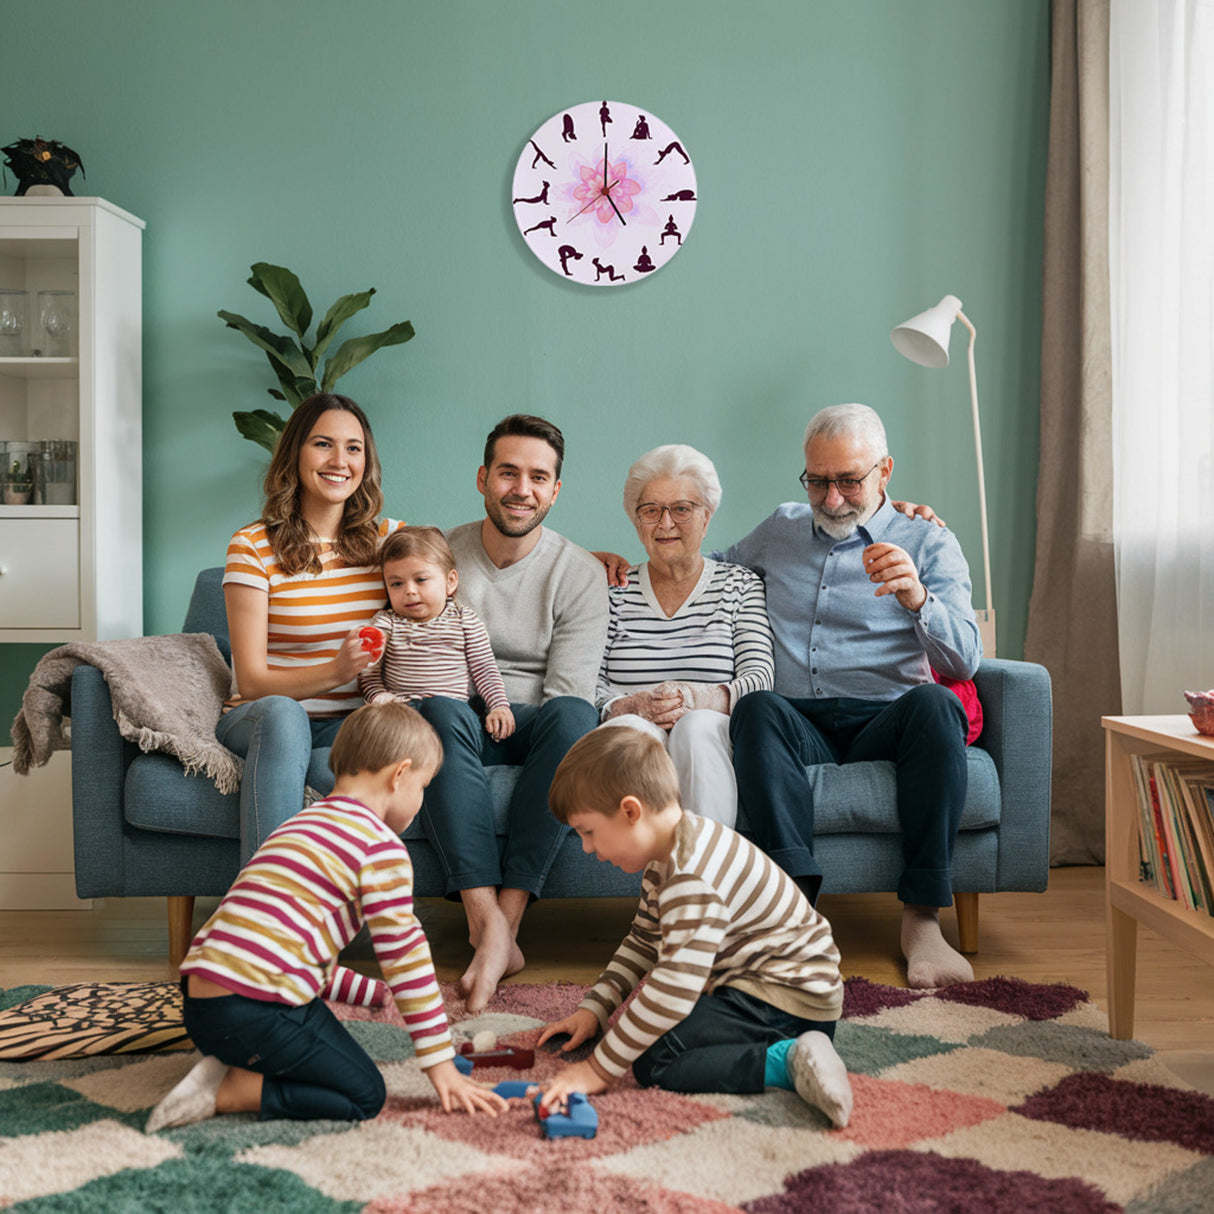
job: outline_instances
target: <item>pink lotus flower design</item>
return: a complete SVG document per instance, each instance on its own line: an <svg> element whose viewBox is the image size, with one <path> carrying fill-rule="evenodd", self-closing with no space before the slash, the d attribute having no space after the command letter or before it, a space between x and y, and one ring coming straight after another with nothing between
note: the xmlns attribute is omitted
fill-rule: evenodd
<svg viewBox="0 0 1214 1214"><path fill-rule="evenodd" d="M579 169L581 181L573 190L573 197L579 211L584 210L586 214L593 214L600 224L618 223L616 209L625 217L633 208L633 197L641 191L642 185L628 176L628 160L622 160L613 164L600 161L594 165L584 165ZM604 190L604 173L611 198Z"/></svg>

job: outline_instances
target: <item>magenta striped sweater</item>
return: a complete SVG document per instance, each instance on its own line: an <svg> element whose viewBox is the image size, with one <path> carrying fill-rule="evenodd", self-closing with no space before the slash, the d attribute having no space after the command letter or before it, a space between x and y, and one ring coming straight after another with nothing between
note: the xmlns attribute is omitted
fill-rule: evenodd
<svg viewBox="0 0 1214 1214"><path fill-rule="evenodd" d="M420 1064L424 1069L455 1056L427 939L413 909L411 860L401 839L365 805L348 797L332 796L299 812L268 836L194 940L180 970L184 974L197 974L246 997L300 1006L319 996L372 1006L383 998L384 986L337 964L337 958L366 922L387 985L413 1039Z"/></svg>

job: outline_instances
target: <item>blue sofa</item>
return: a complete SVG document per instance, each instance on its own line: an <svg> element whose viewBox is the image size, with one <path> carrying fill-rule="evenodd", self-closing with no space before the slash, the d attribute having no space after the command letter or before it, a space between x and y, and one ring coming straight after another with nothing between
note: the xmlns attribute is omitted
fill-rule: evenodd
<svg viewBox="0 0 1214 1214"><path fill-rule="evenodd" d="M205 776L190 776L170 755L142 752L118 734L107 685L96 668L82 665L73 674L70 706L76 887L79 897L162 896L168 898L170 957L175 965L188 947L194 897L224 894L240 867L238 795L220 793ZM1051 751L1051 694L1048 674L1042 666L1017 661L984 660L976 680L985 720L983 733L968 752L969 788L955 854L954 882L962 950L977 951L977 895L984 892L1045 890L1048 875ZM892 763L861 763L809 768L817 799L815 851L825 875L823 893L895 891L902 862ZM570 832L545 882L544 897L635 896L640 879L584 854L578 838ZM220 568L199 573L184 624L184 632L210 632L230 661ZM416 896L443 896L443 876L435 853L417 820L405 833L416 873ZM518 773L514 767L489 768L489 781L499 825L504 829L507 803ZM326 750L313 751L310 782L323 790L331 786Z"/></svg>

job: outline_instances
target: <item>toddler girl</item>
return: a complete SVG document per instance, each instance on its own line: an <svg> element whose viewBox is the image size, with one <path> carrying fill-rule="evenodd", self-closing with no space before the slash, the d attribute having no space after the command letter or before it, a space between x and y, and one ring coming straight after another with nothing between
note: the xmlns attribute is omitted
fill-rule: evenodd
<svg viewBox="0 0 1214 1214"><path fill-rule="evenodd" d="M453 554L441 530L427 526L405 526L393 534L380 549L380 563L391 608L376 613L370 624L385 633L382 659L361 674L358 686L369 704L393 699L408 701L433 696L445 696L468 701L470 679L486 708L485 729L496 741L512 735L516 727L501 674L495 662L486 629L473 610L454 601L458 578Z"/></svg>

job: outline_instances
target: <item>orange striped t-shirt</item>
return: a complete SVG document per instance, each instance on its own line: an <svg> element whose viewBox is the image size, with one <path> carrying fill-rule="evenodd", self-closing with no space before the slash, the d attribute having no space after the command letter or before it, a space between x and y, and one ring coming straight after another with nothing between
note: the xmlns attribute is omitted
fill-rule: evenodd
<svg viewBox="0 0 1214 1214"><path fill-rule="evenodd" d="M351 627L365 622L385 605L387 597L378 565L348 566L329 544L321 544L322 573L302 573L288 577L279 568L263 524L259 521L239 530L232 538L227 553L223 583L246 585L265 591L269 598L267 664L279 669L322 664L334 658ZM364 701L354 681L300 702L310 717L337 716L360 706ZM404 523L384 518L379 524L380 543ZM235 688L229 706L243 702Z"/></svg>

